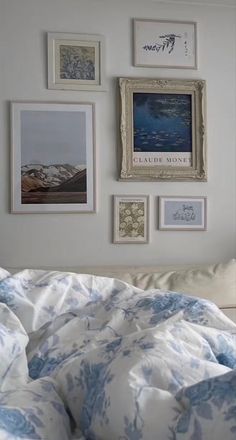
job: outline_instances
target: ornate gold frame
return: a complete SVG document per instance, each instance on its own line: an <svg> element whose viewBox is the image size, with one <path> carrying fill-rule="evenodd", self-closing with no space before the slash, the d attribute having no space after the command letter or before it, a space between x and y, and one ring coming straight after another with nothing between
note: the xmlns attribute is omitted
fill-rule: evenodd
<svg viewBox="0 0 236 440"><path fill-rule="evenodd" d="M121 102L121 120L120 124L121 140L121 151L122 149L120 178L121 180L152 181L207 181L206 144L205 121L205 103L206 85L204 80L161 79L141 78L120 78L119 82ZM135 166L133 162L133 93L150 93L187 94L191 94L192 98L192 149L191 166L169 166L163 165Z"/></svg>

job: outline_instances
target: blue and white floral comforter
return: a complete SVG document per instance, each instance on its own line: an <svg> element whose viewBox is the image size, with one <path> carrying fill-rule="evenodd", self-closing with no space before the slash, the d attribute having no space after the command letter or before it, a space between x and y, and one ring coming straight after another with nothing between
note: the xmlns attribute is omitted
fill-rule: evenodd
<svg viewBox="0 0 236 440"><path fill-rule="evenodd" d="M25 270L13 276L0 268L0 440L22 439L61 440L77 439L100 440L236 440L236 325L221 313L217 307L210 302L172 292L163 292L159 290L144 291L114 279L66 273Z"/></svg>

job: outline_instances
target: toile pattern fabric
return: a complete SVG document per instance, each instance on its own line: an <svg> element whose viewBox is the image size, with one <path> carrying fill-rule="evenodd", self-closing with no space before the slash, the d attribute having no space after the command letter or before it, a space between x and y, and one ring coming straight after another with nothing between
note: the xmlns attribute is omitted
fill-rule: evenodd
<svg viewBox="0 0 236 440"><path fill-rule="evenodd" d="M38 439L43 440L69 440L73 439L100 440L195 440L235 440L236 434L236 326L212 302L170 291L152 290L145 291L115 279L88 275L46 271L26 270L12 276L6 270L0 270L0 440Z"/></svg>

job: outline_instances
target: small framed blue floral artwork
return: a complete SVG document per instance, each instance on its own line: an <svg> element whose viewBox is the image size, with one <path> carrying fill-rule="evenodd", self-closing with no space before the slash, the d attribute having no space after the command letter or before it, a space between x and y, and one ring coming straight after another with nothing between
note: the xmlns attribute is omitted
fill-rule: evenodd
<svg viewBox="0 0 236 440"><path fill-rule="evenodd" d="M48 33L48 89L54 89L77 90L85 90L100 91L104 90L104 60L105 56L104 49L104 36L96 35L61 33Z"/></svg>
<svg viewBox="0 0 236 440"><path fill-rule="evenodd" d="M194 22L187 22L160 20L141 19L134 19L134 65L138 67L157 67L174 68L197 69L197 24Z"/></svg>
<svg viewBox="0 0 236 440"><path fill-rule="evenodd" d="M201 231L206 230L207 216L206 209L207 205L207 201L206 197L200 196L201 197L193 196L189 197L171 196L166 197L159 197L159 230L184 230L182 231L191 230L197 230Z"/></svg>

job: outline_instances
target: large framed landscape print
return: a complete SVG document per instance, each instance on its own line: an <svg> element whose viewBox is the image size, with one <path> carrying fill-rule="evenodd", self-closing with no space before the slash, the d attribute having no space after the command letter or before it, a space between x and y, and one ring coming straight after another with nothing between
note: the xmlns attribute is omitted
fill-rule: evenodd
<svg viewBox="0 0 236 440"><path fill-rule="evenodd" d="M155 180L186 181L190 180L203 181L207 180L206 159L205 114L205 81L200 80L120 78L121 112L121 166L120 179L133 180Z"/></svg>
<svg viewBox="0 0 236 440"><path fill-rule="evenodd" d="M90 103L69 104L65 103L46 103L16 102L11 104L12 158L11 181L12 185L12 199L11 208L13 213L85 212L95 212L95 183L94 130L94 105Z"/></svg>
<svg viewBox="0 0 236 440"><path fill-rule="evenodd" d="M205 231L207 223L207 201L206 197L202 196L192 196L188 197L176 196L160 196L159 199L159 229L164 230L195 231Z"/></svg>

